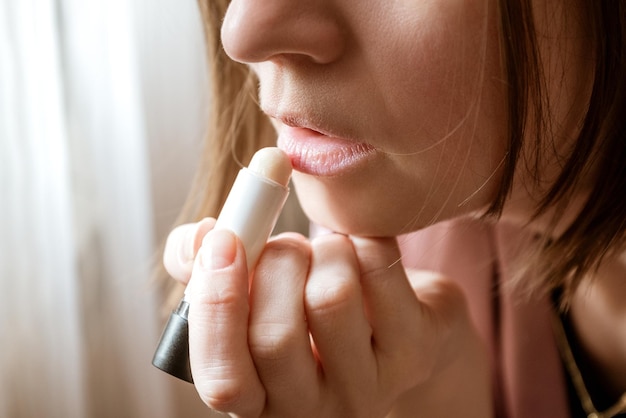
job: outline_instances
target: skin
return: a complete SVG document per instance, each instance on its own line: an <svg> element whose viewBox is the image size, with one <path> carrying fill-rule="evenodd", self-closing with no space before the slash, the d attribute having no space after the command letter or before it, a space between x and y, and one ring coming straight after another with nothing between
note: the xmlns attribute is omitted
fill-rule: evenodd
<svg viewBox="0 0 626 418"><path fill-rule="evenodd" d="M274 238L267 244L250 282L242 244L231 232L211 229L215 220L206 219L199 223L180 226L171 233L165 250L166 264L179 280L188 282L190 357L195 385L203 401L213 409L239 417L277 416L375 417L412 416L416 409L432 416L451 416L488 417L491 413L487 360L483 346L470 322L462 293L455 285L430 272L405 272L400 263L393 263L400 255L394 238L359 238L336 234L326 235L310 241L300 235L289 233ZM457 402L448 403L449 390L455 390ZM189 250L184 262L174 259ZM199 241L200 247L185 245Z"/></svg>
<svg viewBox="0 0 626 418"><path fill-rule="evenodd" d="M238 417L281 416L369 417L437 416L492 417L490 375L486 351L471 321L463 292L446 278L433 273L405 271L397 261L402 257L394 237L440 220L478 212L492 202L504 153L506 99L497 38L497 17L494 3L480 0L399 1L339 0L296 2L289 0L232 0L221 30L224 48L232 59L250 65L258 75L260 106L272 118L280 138L295 124L350 144L366 144L369 151L362 161L343 165L328 176L296 171L293 177L301 204L310 219L339 233L310 240L291 233L272 238L253 273L247 271L242 243L227 231L213 231L214 219L180 226L170 234L164 255L165 267L174 278L188 284L191 365L197 390L208 407ZM570 21L559 22L561 2L537 2L539 33L551 42L541 44L546 64L548 83L559 140L554 142L554 155L546 155L539 176L545 181L555 177L555 161L567 146L581 112L575 105L585 96L586 76L579 27ZM521 171L503 215L507 220L526 222L542 190ZM621 352L612 337L602 354ZM332 171L335 162L322 159L316 162ZM549 215L532 226L543 231ZM595 320L607 320L607 314L599 311ZM583 314L575 321L589 325ZM555 36L567 27L567 37ZM455 393L455 402L449 402L449 393Z"/></svg>
<svg viewBox="0 0 626 418"><path fill-rule="evenodd" d="M337 176L313 176L295 172L294 180L303 208L312 220L335 231L358 235L393 236L432 222L482 208L492 200L496 183L493 179L504 156L505 120L505 98L497 40L495 5L484 1L404 1L389 3L354 1L308 2L296 5L285 1L273 1L260 7L252 1L233 1L222 26L222 38L225 50L232 59L248 64L255 70L260 81L260 106L273 120L279 132L290 121L373 147L374 154L367 162Z"/></svg>

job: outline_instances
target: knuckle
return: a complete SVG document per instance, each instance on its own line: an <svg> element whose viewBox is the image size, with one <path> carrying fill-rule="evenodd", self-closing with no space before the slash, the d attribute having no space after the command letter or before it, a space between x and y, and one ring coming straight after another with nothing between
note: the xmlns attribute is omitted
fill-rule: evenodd
<svg viewBox="0 0 626 418"><path fill-rule="evenodd" d="M332 284L308 284L305 288L305 304L306 310L310 313L320 315L328 315L333 314L348 308L354 303L354 295L357 290L354 281L347 279L334 276Z"/></svg>
<svg viewBox="0 0 626 418"><path fill-rule="evenodd" d="M413 290L421 302L422 302L429 308L427 313L436 313L440 321L444 321L449 326L455 323L461 318L465 317L468 308L465 295L459 285L448 279L438 274L426 272L420 272L420 274L413 274L410 278Z"/></svg>
<svg viewBox="0 0 626 418"><path fill-rule="evenodd" d="M237 381L232 379L217 380L199 379L195 379L197 392L204 403L212 409L224 412L234 410L241 403L244 391L241 384Z"/></svg>
<svg viewBox="0 0 626 418"><path fill-rule="evenodd" d="M202 292L199 292L193 295L193 304L200 307L204 307L209 309L213 312L221 312L226 313L246 307L247 307L247 300L235 289L231 287L224 287L216 288L212 287Z"/></svg>
<svg viewBox="0 0 626 418"><path fill-rule="evenodd" d="M260 385L253 370L242 368L238 362L222 359L210 358L203 361L192 361L192 367L195 387L201 400L214 411L229 413L241 412L243 416L257 416L264 403L265 395L264 389Z"/></svg>
<svg viewBox="0 0 626 418"><path fill-rule="evenodd" d="M279 262L285 264L289 264L295 261L299 261L306 260L308 266L308 260L310 257L310 245L306 240L297 238L297 237L285 234L275 238L266 244L259 263L270 260L273 262Z"/></svg>
<svg viewBox="0 0 626 418"><path fill-rule="evenodd" d="M273 361L284 359L292 352L292 347L294 346L296 331L293 327L287 325L273 324L259 324L250 327L249 334L249 346L251 354L255 359Z"/></svg>
<svg viewBox="0 0 626 418"><path fill-rule="evenodd" d="M305 308L309 314L324 315L331 315L344 310L352 308L360 294L359 271L351 242L348 237L338 234L332 234L317 238L313 243L313 263L310 275L305 287Z"/></svg>
<svg viewBox="0 0 626 418"><path fill-rule="evenodd" d="M328 255L333 255L342 254L346 256L350 255L355 258L353 244L349 237L345 235L336 233L331 233L333 234L322 235L314 239L312 243L313 251L318 254L320 253Z"/></svg>
<svg viewBox="0 0 626 418"><path fill-rule="evenodd" d="M439 282L442 305L443 304L448 307L447 312L450 312L457 317L464 313L467 308L467 301L464 293L460 287L455 283L449 280L443 280Z"/></svg>
<svg viewBox="0 0 626 418"><path fill-rule="evenodd" d="M272 277L276 279L277 275L288 277L303 277L308 273L310 262L310 247L307 241L286 237L281 237L270 242L266 245L256 266L255 271L255 277Z"/></svg>
<svg viewBox="0 0 626 418"><path fill-rule="evenodd" d="M455 283L446 279L442 279L437 282L430 292L427 302L432 313L441 321L440 328L449 330L466 318L468 314L468 308L466 299L464 294L460 287Z"/></svg>

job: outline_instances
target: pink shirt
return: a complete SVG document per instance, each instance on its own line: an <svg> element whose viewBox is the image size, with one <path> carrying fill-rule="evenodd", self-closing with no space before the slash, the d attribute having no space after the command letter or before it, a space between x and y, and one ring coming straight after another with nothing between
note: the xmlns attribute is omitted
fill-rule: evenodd
<svg viewBox="0 0 626 418"><path fill-rule="evenodd" d="M478 330L488 344L493 362L494 388L497 418L568 418L569 414L566 389L560 358L553 337L550 320L551 306L548 298L532 298L506 284L512 273L514 254L528 240L519 228L503 223L491 224L471 219L459 219L438 224L424 230L399 237L405 267L432 270L441 272L461 286L467 296L471 315Z"/></svg>

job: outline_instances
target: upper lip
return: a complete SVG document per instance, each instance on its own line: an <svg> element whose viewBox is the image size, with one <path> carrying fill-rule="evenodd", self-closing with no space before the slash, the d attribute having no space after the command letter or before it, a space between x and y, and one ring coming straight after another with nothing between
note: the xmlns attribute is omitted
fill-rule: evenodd
<svg viewBox="0 0 626 418"><path fill-rule="evenodd" d="M276 114L269 112L265 112L269 117L278 121L284 125L294 128L298 128L307 129L328 137L335 138L339 138L354 142L362 142L353 138L350 134L341 132L333 128L326 126L325 124L314 121L310 118L297 113L280 114Z"/></svg>

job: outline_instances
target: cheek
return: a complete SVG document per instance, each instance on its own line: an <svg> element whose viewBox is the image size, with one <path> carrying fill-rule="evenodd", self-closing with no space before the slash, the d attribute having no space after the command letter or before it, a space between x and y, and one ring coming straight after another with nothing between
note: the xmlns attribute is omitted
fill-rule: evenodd
<svg viewBox="0 0 626 418"><path fill-rule="evenodd" d="M373 142L384 154L364 169L339 178L316 178L298 173L294 173L294 181L303 209L314 222L338 232L360 235L391 236L409 232L439 221L482 210L495 199L505 145L506 127L506 94L501 72L495 12L484 5L490 2L450 1L426 2L432 10L406 13L410 16L428 16L423 21L395 19L396 23L388 26L386 36L362 35L371 49L367 50L363 66L368 72L367 83L376 94L364 111L375 123L367 125ZM463 5L454 11L438 9L440 4ZM465 6L474 3L475 8Z"/></svg>
<svg viewBox="0 0 626 418"><path fill-rule="evenodd" d="M384 132L394 141L389 141L390 152L416 152L451 137L461 135L456 131L464 129L480 136L493 138L496 133L492 121L500 119L503 106L503 95L492 88L503 78L500 65L497 18L494 8L484 1L438 1L412 6L415 10L405 12L411 19L396 17L399 22L391 32L393 41L381 36L377 41L370 39L377 46L370 51L368 68L375 69L372 85L379 85L387 119Z"/></svg>

